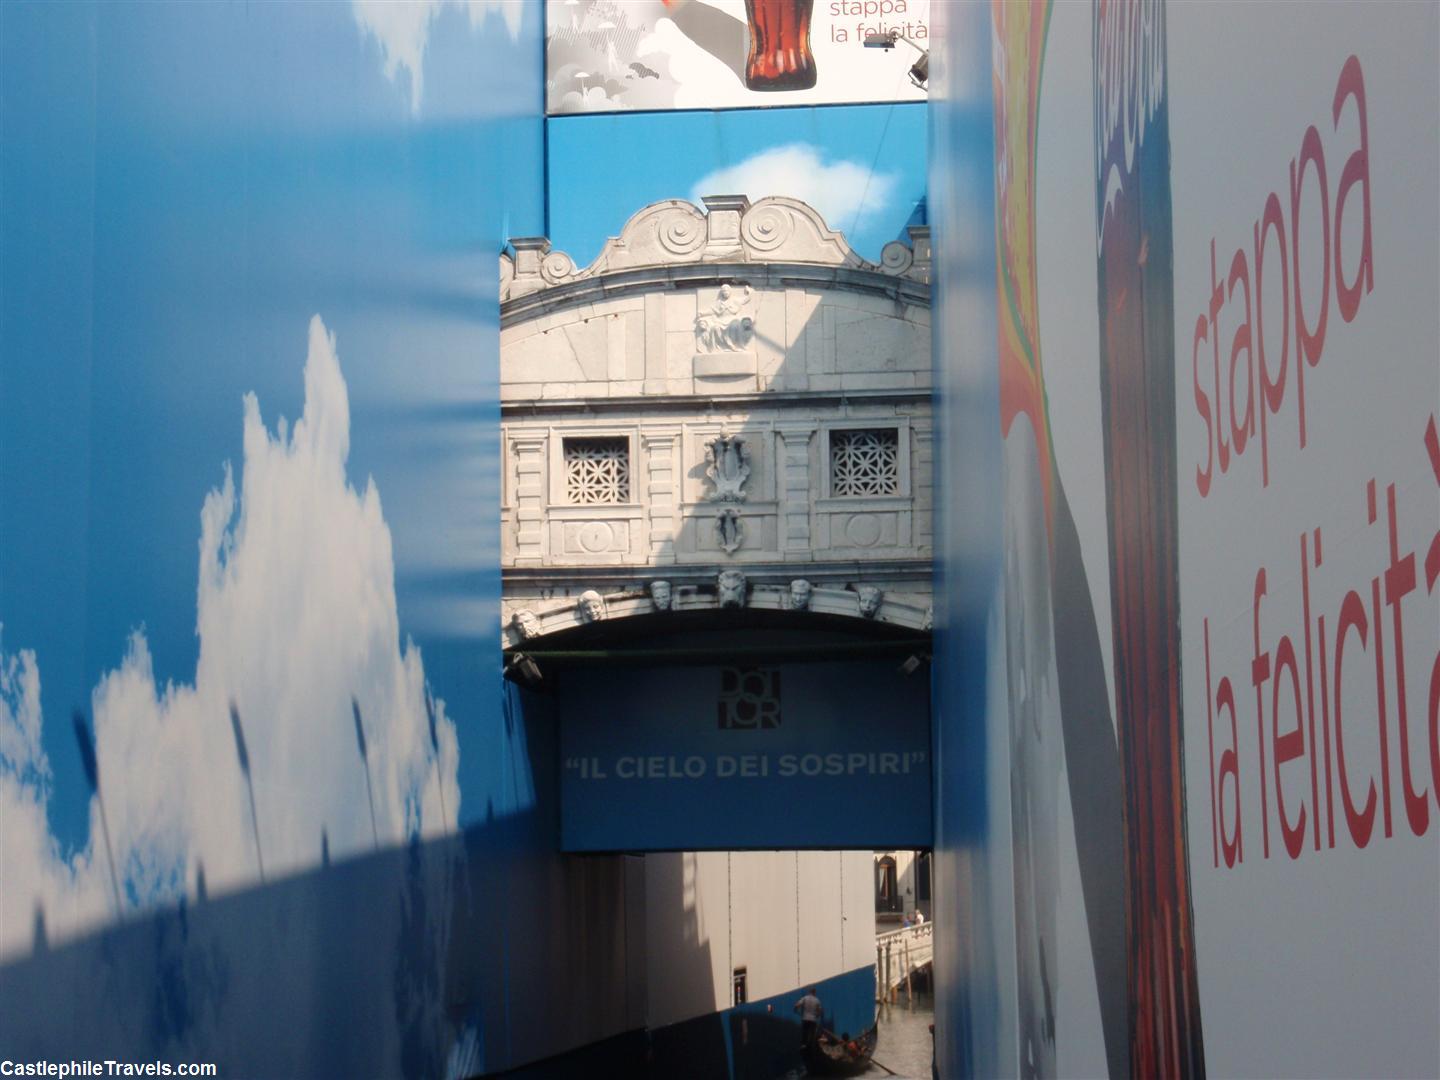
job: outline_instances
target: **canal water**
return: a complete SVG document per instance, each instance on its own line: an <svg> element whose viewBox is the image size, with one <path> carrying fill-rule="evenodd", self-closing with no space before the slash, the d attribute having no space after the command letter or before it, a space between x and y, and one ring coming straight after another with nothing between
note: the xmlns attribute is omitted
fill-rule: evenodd
<svg viewBox="0 0 1440 1080"><path fill-rule="evenodd" d="M934 1005L932 992L915 992L913 1002L907 1005L903 988L896 1004L880 1005L878 1016L879 1033L878 1042L870 1068L862 1075L868 1079L897 1075L908 1080L931 1080L932 1040L929 1028L934 1021ZM886 1065L893 1072L888 1072L876 1062Z"/></svg>

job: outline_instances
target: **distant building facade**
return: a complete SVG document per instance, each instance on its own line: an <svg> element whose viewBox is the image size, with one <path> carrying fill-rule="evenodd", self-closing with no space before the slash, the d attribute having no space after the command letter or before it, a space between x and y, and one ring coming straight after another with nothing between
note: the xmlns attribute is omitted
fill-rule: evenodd
<svg viewBox="0 0 1440 1080"><path fill-rule="evenodd" d="M792 199L719 196L699 207L673 200L644 207L583 270L541 238L516 238L501 262L501 401L504 456L502 618L506 647L633 617L727 609L798 612L879 623L916 632L930 631L933 533L929 241L926 227L885 248L879 265L864 261L806 204ZM643 909L626 899L645 949L644 1016L651 1030L696 1023L708 1014L820 984L840 1016L871 1016L875 854L869 850L647 853L643 861Z"/></svg>
<svg viewBox="0 0 1440 1080"><path fill-rule="evenodd" d="M543 239L516 239L501 265L501 398L505 464L502 616L508 645L599 619L719 606L798 609L929 630L933 521L928 228L911 228L910 243L887 244L879 265L864 262L808 205L792 199L705 198L705 210L674 200L640 209L584 270Z"/></svg>
<svg viewBox="0 0 1440 1080"><path fill-rule="evenodd" d="M928 920L931 909L931 858L929 852L891 849L874 852L875 909L877 932L893 929L907 918L913 918L917 910Z"/></svg>

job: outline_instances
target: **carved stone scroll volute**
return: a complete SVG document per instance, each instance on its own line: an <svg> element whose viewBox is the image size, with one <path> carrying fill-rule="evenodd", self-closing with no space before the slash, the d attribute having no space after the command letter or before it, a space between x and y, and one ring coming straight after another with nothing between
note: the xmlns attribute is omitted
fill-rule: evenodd
<svg viewBox="0 0 1440 1080"><path fill-rule="evenodd" d="M715 489L709 496L710 501L739 503L745 501L746 495L743 488L751 473L751 455L744 439L722 432L718 437L707 444L708 456L707 473Z"/></svg>

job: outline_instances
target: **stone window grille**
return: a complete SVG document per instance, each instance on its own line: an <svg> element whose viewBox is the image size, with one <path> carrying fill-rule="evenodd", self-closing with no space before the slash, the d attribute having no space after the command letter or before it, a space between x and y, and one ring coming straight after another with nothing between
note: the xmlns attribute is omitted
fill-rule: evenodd
<svg viewBox="0 0 1440 1080"><path fill-rule="evenodd" d="M900 494L898 431L894 428L877 429L838 430L830 432L831 496L878 496Z"/></svg>
<svg viewBox="0 0 1440 1080"><path fill-rule="evenodd" d="M565 438L563 448L567 502L577 505L628 504L630 497L629 438L619 437Z"/></svg>

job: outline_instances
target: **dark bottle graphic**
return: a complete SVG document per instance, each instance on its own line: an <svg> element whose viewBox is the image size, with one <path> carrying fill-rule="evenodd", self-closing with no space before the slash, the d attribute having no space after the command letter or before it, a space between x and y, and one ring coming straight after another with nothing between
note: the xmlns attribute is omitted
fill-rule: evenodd
<svg viewBox="0 0 1440 1080"><path fill-rule="evenodd" d="M1134 1077L1199 1077L1205 1074L1186 836L1180 646L1172 231L1164 0L1095 0L1093 27L1099 342L1109 547L1116 721L1124 794L1130 1071Z"/></svg>
<svg viewBox="0 0 1440 1080"><path fill-rule="evenodd" d="M810 26L813 0L746 0L750 42L745 75L746 87L756 91L788 91L808 89L816 85L817 71L810 47Z"/></svg>

